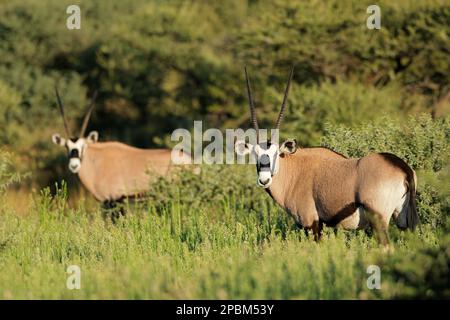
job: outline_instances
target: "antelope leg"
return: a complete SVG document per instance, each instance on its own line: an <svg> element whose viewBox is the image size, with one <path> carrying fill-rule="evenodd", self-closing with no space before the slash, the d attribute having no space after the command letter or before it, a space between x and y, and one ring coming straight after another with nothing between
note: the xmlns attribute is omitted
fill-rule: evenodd
<svg viewBox="0 0 450 320"><path fill-rule="evenodd" d="M369 210L368 219L370 224L373 229L378 242L378 243L384 247L389 247L389 243L388 224L382 217L382 215L372 210Z"/></svg>
<svg viewBox="0 0 450 320"><path fill-rule="evenodd" d="M320 220L316 221L315 220L312 226L312 228L315 242L319 242L321 239L323 227L323 222Z"/></svg>

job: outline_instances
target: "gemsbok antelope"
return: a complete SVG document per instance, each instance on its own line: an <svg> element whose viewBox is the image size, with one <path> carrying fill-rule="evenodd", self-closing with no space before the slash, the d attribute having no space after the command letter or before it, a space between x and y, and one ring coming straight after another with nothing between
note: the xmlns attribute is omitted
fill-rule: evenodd
<svg viewBox="0 0 450 320"><path fill-rule="evenodd" d="M95 92L83 121L79 135L75 137L71 134L67 120L65 116L64 107L56 86L55 91L58 104L65 127L66 138L61 137L58 133L53 134L52 139L53 143L65 147L68 153L69 160L68 167L72 173L77 174L85 188L99 201L103 203L105 208L114 208L116 204L130 197L139 197L149 188L150 184L156 177L168 174L174 164L171 157L173 152L169 149L140 149L118 142L98 142L98 131L91 131L86 138L85 134L91 113L95 104ZM191 156L181 152L176 155L176 164L191 164Z"/></svg>
<svg viewBox="0 0 450 320"><path fill-rule="evenodd" d="M314 238L319 241L323 225L353 229L373 228L380 244L387 245L389 241L387 230L392 214L399 229L409 228L413 230L420 221L416 209L416 188L417 182L415 173L400 157L387 153L375 153L359 158L348 158L325 147L300 148L294 139L285 140L280 146L269 140L259 141L258 123L249 78L245 67L246 84L252 124L256 132L256 146L241 140L235 142L235 150L240 155L250 154L256 158L257 185L265 189L272 198L292 216L297 224L307 230L313 230ZM274 128L279 129L284 114L293 73L292 67L288 80L280 112Z"/></svg>

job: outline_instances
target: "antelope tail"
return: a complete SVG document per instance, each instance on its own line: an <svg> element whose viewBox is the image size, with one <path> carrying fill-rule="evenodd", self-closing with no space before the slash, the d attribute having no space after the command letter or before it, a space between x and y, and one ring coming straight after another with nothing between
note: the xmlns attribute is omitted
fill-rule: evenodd
<svg viewBox="0 0 450 320"><path fill-rule="evenodd" d="M417 212L416 203L416 195L417 179L416 174L414 170L410 169L411 170L407 170L407 180L409 196L408 205L407 209L406 222L407 228L414 231L416 227L419 223L419 217Z"/></svg>
<svg viewBox="0 0 450 320"><path fill-rule="evenodd" d="M403 160L397 156L389 153L380 153L385 159L393 165L401 169L406 175L404 182L404 184L407 189L408 203L403 205L403 208L399 211L400 216L405 217L406 222L406 226L402 226L399 228L408 228L413 231L419 223L419 217L417 212L416 203L416 196L417 178L414 170Z"/></svg>

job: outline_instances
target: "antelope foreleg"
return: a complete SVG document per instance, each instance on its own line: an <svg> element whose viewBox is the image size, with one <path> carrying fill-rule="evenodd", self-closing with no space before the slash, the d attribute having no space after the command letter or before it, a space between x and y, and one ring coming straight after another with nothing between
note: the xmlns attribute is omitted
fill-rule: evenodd
<svg viewBox="0 0 450 320"><path fill-rule="evenodd" d="M125 209L123 206L123 202L121 201L107 200L103 202L104 217L105 219L109 213L112 222L115 224L120 217L125 215Z"/></svg>
<svg viewBox="0 0 450 320"><path fill-rule="evenodd" d="M389 244L388 223L382 217L382 215L378 213L371 210L370 210L368 215L368 219L371 226L374 231L376 237L379 244L385 248L389 248Z"/></svg>
<svg viewBox="0 0 450 320"><path fill-rule="evenodd" d="M312 230L314 241L319 242L321 239L323 227L323 222L320 220L316 221L315 221L308 227L302 227L304 230L307 237L309 237L309 231Z"/></svg>
<svg viewBox="0 0 450 320"><path fill-rule="evenodd" d="M319 242L321 239L323 227L323 223L320 219L319 221L314 221L312 228L315 242Z"/></svg>

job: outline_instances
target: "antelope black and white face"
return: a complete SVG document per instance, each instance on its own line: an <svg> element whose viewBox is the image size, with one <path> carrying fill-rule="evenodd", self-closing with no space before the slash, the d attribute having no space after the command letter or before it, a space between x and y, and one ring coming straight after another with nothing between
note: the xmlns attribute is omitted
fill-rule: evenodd
<svg viewBox="0 0 450 320"><path fill-rule="evenodd" d="M71 172L75 174L78 173L81 168L83 158L87 145L91 143L96 143L98 140L98 131L93 131L85 138L74 138L66 139L62 137L57 133L52 135L52 141L56 144L65 147L67 151L69 160L68 167Z"/></svg>
<svg viewBox="0 0 450 320"><path fill-rule="evenodd" d="M70 171L76 174L80 171L84 154L89 143L97 143L98 139L98 132L92 130L86 138L85 134L89 119L92 112L97 94L97 92L95 92L92 98L91 103L84 118L80 133L78 138L63 138L60 134L56 133L52 135L52 141L57 145L65 147L68 153L69 162L68 166ZM58 104L64 124L66 137L72 137L66 117L65 116L64 107L57 88L55 85L55 91Z"/></svg>
<svg viewBox="0 0 450 320"><path fill-rule="evenodd" d="M297 148L296 146L296 142L294 139L285 141L279 148L278 144L268 142L266 143L261 143L254 145L241 141L237 141L235 145L236 154L242 155L251 154L249 155L255 157L257 173L257 185L264 188L271 187L273 177L278 173L280 162L280 158L287 154L291 154L295 152Z"/></svg>
<svg viewBox="0 0 450 320"><path fill-rule="evenodd" d="M245 68L245 74L248 97L251 116L251 120L253 127L256 131L257 143L255 146L244 141L237 141L235 145L236 152L240 155L250 154L255 157L256 161L257 175L257 185L268 189L272 183L273 178L278 172L280 160L279 158L289 150L292 150L291 153L295 152L296 145L295 140L289 140L283 143L280 149L278 144L270 143L270 140L263 143L259 142L259 128L257 120L256 113L251 90L250 80L247 72L247 68ZM292 67L290 72L285 91L284 96L279 115L275 124L275 131L279 129L281 122L283 118L293 73L294 68Z"/></svg>

